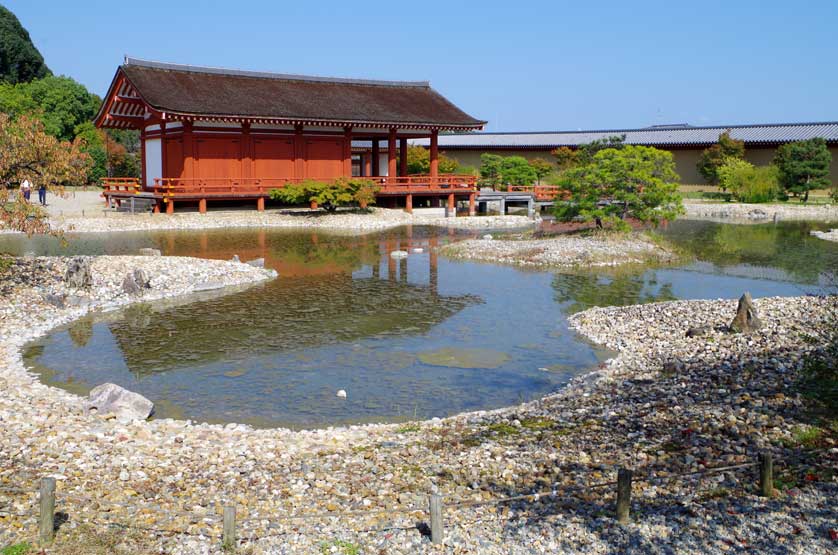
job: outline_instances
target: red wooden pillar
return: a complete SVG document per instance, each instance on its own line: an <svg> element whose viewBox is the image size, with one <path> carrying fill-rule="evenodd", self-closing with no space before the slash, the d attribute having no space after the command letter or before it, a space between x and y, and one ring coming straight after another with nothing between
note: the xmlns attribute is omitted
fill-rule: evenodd
<svg viewBox="0 0 838 555"><path fill-rule="evenodd" d="M146 174L147 176L146 167L146 135L145 126L144 126L140 133L141 160L141 186L145 189L147 186Z"/></svg>
<svg viewBox="0 0 838 555"><path fill-rule="evenodd" d="M344 127L343 168L343 175L347 177L352 177L352 127Z"/></svg>
<svg viewBox="0 0 838 555"><path fill-rule="evenodd" d="M431 134L430 143L430 177L437 177L439 173L438 148L438 130L433 130Z"/></svg>
<svg viewBox="0 0 838 555"><path fill-rule="evenodd" d="M169 198L167 203L166 206L166 213L169 214L173 214L174 212L174 200L170 198Z"/></svg>
<svg viewBox="0 0 838 555"><path fill-rule="evenodd" d="M451 216L455 215L455 196L453 193L449 193L447 201L447 205L448 211Z"/></svg>
<svg viewBox="0 0 838 555"><path fill-rule="evenodd" d="M372 139L371 169L371 176L379 176L380 172L380 155L379 142L377 138Z"/></svg>
<svg viewBox="0 0 838 555"><path fill-rule="evenodd" d="M476 214L475 199L476 201L476 193L471 193L469 196L469 216L475 216Z"/></svg>
<svg viewBox="0 0 838 555"><path fill-rule="evenodd" d="M296 178L305 178L305 144L303 134L303 126L298 124L295 128L294 144L295 160L295 164L294 169Z"/></svg>
<svg viewBox="0 0 838 555"><path fill-rule="evenodd" d="M265 207L265 198L260 196L257 200L257 210L260 211L264 211Z"/></svg>
<svg viewBox="0 0 838 555"><path fill-rule="evenodd" d="M407 194L406 197L405 211L412 214L413 212L412 198L412 194Z"/></svg>
<svg viewBox="0 0 838 555"><path fill-rule="evenodd" d="M407 139L405 138L400 139L399 154L399 176L408 176L407 161Z"/></svg>
<svg viewBox="0 0 838 555"><path fill-rule="evenodd" d="M396 128L390 128L388 139L388 176L393 177L398 175L397 164L397 155Z"/></svg>
<svg viewBox="0 0 838 555"><path fill-rule="evenodd" d="M167 172L167 157L166 134L166 121L164 120L160 122L161 138L160 142L161 146L161 178L164 178L168 177Z"/></svg>
<svg viewBox="0 0 838 555"><path fill-rule="evenodd" d="M207 207L207 203L206 199L199 199L198 207L199 211L199 213L206 213ZM170 203L171 205L171 200Z"/></svg>
<svg viewBox="0 0 838 555"><path fill-rule="evenodd" d="M251 127L249 122L243 122L242 127L241 156L241 175L244 181L249 178L258 177L252 175L251 134Z"/></svg>
<svg viewBox="0 0 838 555"><path fill-rule="evenodd" d="M184 168L184 177L189 178L195 178L194 164L195 158L194 151L194 147L193 122L189 121L183 121L183 136L182 140L183 144Z"/></svg>

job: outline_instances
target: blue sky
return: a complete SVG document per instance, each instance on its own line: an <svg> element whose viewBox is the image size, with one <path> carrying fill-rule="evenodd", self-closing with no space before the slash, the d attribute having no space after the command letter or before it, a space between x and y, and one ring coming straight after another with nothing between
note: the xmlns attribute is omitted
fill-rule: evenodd
<svg viewBox="0 0 838 555"><path fill-rule="evenodd" d="M491 121L486 130L506 131L622 128L685 122L697 125L838 120L838 34L838 1L626 1L440 2L425 0L379 2L314 0L296 1L92 1L0 0L19 17L54 72L71 76L102 96L124 55L172 62L291 73L387 79L430 80L434 87L472 115Z"/></svg>

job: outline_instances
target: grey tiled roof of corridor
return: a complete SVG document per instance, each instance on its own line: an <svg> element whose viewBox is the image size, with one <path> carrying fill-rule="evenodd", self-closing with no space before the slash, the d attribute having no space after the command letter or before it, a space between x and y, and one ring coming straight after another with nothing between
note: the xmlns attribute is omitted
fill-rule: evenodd
<svg viewBox="0 0 838 555"><path fill-rule="evenodd" d="M824 138L828 143L838 144L838 122L764 124L699 127L686 125L654 126L646 128L580 131L530 132L515 133L511 132L496 133L488 132L439 135L439 148L553 148L563 146L573 147L599 139L625 134L626 144L657 146L702 146L715 143L722 132L729 131L732 138L744 141L748 145L772 145L814 138ZM429 139L411 140L411 144L428 145Z"/></svg>

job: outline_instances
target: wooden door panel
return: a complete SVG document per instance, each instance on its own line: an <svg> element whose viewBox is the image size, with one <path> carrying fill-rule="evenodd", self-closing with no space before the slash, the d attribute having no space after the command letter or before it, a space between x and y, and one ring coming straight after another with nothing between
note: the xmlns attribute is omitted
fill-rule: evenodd
<svg viewBox="0 0 838 555"><path fill-rule="evenodd" d="M259 179L282 178L294 178L294 159L295 155L294 142L292 138L277 138L263 139L254 139L253 152L253 167L252 176Z"/></svg>
<svg viewBox="0 0 838 555"><path fill-rule="evenodd" d="M241 144L239 139L221 138L200 138L196 142L195 177L207 179L218 178L241 178Z"/></svg>
<svg viewBox="0 0 838 555"><path fill-rule="evenodd" d="M167 178L180 178L184 177L183 139L180 138L176 139L166 139L165 143L166 153L166 167L163 176Z"/></svg>
<svg viewBox="0 0 838 555"><path fill-rule="evenodd" d="M343 149L344 143L343 139L308 139L306 142L306 177L318 179L332 179L343 175Z"/></svg>

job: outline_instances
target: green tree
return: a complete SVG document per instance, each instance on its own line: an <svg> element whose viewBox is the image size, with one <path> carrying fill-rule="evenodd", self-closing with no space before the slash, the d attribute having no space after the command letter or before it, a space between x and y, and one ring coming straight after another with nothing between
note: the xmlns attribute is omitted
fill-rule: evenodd
<svg viewBox="0 0 838 555"><path fill-rule="evenodd" d="M595 140L580 146L577 152L577 165L591 164L596 154L602 150L609 149L621 149L625 146L625 141L626 135L624 134L619 136L615 135L600 139Z"/></svg>
<svg viewBox="0 0 838 555"><path fill-rule="evenodd" d="M786 144L779 147L773 162L779 173L779 181L786 191L807 201L810 190L820 188L830 188L831 184L829 177L830 172L831 156L825 140L820 137Z"/></svg>
<svg viewBox="0 0 838 555"><path fill-rule="evenodd" d="M730 191L740 202L755 203L769 202L777 199L780 192L777 169L773 166L756 167L748 162L738 158L729 158L717 171L720 187Z"/></svg>
<svg viewBox="0 0 838 555"><path fill-rule="evenodd" d="M481 154L480 177L480 183L482 185L494 188L500 184L501 176L501 168L503 161L503 156L486 153Z"/></svg>
<svg viewBox="0 0 838 555"><path fill-rule="evenodd" d="M580 218L586 221L595 220L600 227L603 221L609 222L619 228L628 227L623 220L628 214L641 221L656 225L665 220L671 221L684 212L681 197L677 191L679 178L675 170L672 153L650 147L625 145L620 149L606 149L598 151L590 164L568 170L561 175L558 184L570 194L569 200L555 203L554 210L556 217L564 221Z"/></svg>
<svg viewBox="0 0 838 555"><path fill-rule="evenodd" d="M14 14L4 7L0 5L0 82L15 84L27 82L49 76L50 72L45 64L42 56L31 40L29 34Z"/></svg>
<svg viewBox="0 0 838 555"><path fill-rule="evenodd" d="M430 171L430 153L428 149L421 146L416 145L407 147L407 168L408 174L428 174ZM459 170L459 164L457 160L448 157L443 153L439 153L438 158L438 167L439 173L446 174L457 173Z"/></svg>
<svg viewBox="0 0 838 555"><path fill-rule="evenodd" d="M358 204L362 207L375 202L375 195L379 188L372 181L364 179L357 179L339 178L333 181L306 180L300 183L290 183L281 188L271 190L270 195L271 199L291 204L301 204L314 202L328 211L333 212L340 206Z"/></svg>
<svg viewBox="0 0 838 555"><path fill-rule="evenodd" d="M537 180L537 172L524 157L518 156L504 157L501 163L500 176L502 185L531 185Z"/></svg>
<svg viewBox="0 0 838 555"><path fill-rule="evenodd" d="M541 158L535 158L529 161L530 166L532 167L534 171L536 176L537 182L540 186L542 179L555 170L554 166L549 162Z"/></svg>
<svg viewBox="0 0 838 555"><path fill-rule="evenodd" d="M726 163L727 159L732 158L744 159L745 149L744 142L730 137L729 131L726 131L719 135L718 142L703 151L697 165L698 170L708 183L715 185L720 185L718 173L718 169ZM722 191L726 190L722 187Z"/></svg>

